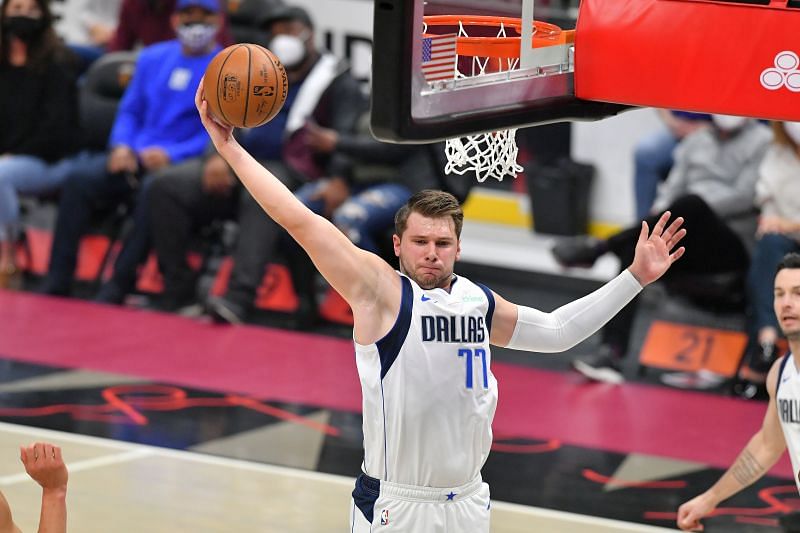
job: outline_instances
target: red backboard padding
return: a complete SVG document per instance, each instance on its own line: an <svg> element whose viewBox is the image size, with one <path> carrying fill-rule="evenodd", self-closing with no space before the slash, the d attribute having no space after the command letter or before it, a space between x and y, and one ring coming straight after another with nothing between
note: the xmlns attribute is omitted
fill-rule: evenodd
<svg viewBox="0 0 800 533"><path fill-rule="evenodd" d="M706 0L582 0L577 23L575 41L575 91L578 98L625 104L747 116L779 120L800 121L800 30L800 9L786 7L786 0L772 2L768 5L737 4Z"/></svg>

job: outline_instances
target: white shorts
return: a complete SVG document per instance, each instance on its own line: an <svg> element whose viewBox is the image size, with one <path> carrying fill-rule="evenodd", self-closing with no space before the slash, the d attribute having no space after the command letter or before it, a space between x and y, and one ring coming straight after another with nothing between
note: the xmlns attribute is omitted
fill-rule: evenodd
<svg viewBox="0 0 800 533"><path fill-rule="evenodd" d="M350 513L351 533L490 533L490 494L488 484L482 482L480 476L460 487L442 488L419 487L380 481L362 474L356 481Z"/></svg>

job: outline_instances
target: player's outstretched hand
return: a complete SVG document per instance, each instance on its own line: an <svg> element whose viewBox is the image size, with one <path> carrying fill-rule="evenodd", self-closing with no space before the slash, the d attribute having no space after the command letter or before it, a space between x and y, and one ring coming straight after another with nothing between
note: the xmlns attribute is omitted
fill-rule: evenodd
<svg viewBox="0 0 800 533"><path fill-rule="evenodd" d="M63 461L60 447L47 443L37 442L25 447L20 447L20 458L28 475L38 483L44 489L66 489L68 478L68 471Z"/></svg>
<svg viewBox="0 0 800 533"><path fill-rule="evenodd" d="M209 111L204 92L204 79L201 79L195 95L195 103L199 113L203 125L207 131L215 147L219 151L226 146L236 142L233 136L233 126L221 123L212 116Z"/></svg>
<svg viewBox="0 0 800 533"><path fill-rule="evenodd" d="M686 229L681 227L685 219L678 217L667 228L667 224L672 214L667 210L659 219L650 233L647 223L643 221L639 238L636 245L634 259L629 269L643 287L660 278L669 268L675 262L685 253L685 247L674 248L686 234Z"/></svg>
<svg viewBox="0 0 800 533"><path fill-rule="evenodd" d="M713 512L715 507L704 493L681 505L678 511L677 522L679 529L686 531L703 531L704 527L700 520Z"/></svg>

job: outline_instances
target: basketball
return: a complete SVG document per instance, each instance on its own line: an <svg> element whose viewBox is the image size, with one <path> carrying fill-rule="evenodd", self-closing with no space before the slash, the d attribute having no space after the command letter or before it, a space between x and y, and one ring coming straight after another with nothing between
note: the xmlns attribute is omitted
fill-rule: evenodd
<svg viewBox="0 0 800 533"><path fill-rule="evenodd" d="M282 108L288 93L288 82L284 67L275 55L265 48L254 44L236 44L223 49L212 59L205 72L203 88L210 112L219 122L242 128L253 128L264 124L273 118Z"/></svg>

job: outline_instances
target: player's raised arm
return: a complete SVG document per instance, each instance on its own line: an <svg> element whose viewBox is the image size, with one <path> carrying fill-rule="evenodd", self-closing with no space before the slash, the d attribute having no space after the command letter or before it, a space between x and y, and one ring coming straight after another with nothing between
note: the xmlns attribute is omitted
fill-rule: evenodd
<svg viewBox="0 0 800 533"><path fill-rule="evenodd" d="M684 247L676 247L687 232L682 227L683 219L679 217L667 227L670 216L666 211L651 230L643 223L632 264L618 276L589 295L569 303L549 313L511 303L495 294L495 309L491 334L491 344L522 350L551 353L564 351L583 341L598 330L638 294L643 287L661 277L673 263L683 255Z"/></svg>
<svg viewBox="0 0 800 533"><path fill-rule="evenodd" d="M227 162L253 197L270 217L283 227L307 252L322 275L349 302L355 314L366 310L374 315L377 295L395 295L399 306L400 282L391 267L380 258L355 246L345 235L326 219L312 212L270 172L241 147L232 134L234 128L219 123L210 116L203 92L203 82L201 81L196 94L196 104L202 121L217 151Z"/></svg>
<svg viewBox="0 0 800 533"><path fill-rule="evenodd" d="M680 506L678 511L677 524L680 529L688 531L703 531L703 526L700 520L713 512L719 503L742 490L759 479L774 465L784 452L786 445L778 414L776 402L776 394L778 375L783 358L779 358L773 365L767 377L767 387L770 398L761 429L753 436L732 465L711 488Z"/></svg>

